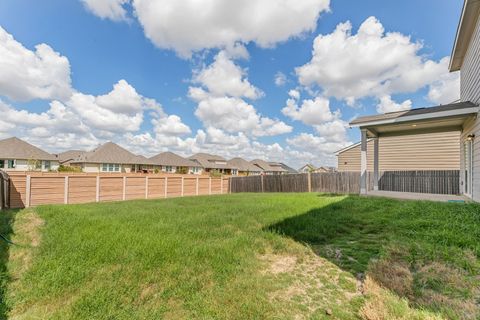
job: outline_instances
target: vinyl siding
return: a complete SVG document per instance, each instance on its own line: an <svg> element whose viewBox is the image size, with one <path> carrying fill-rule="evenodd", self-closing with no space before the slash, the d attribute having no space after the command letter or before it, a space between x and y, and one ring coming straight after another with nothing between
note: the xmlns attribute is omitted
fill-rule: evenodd
<svg viewBox="0 0 480 320"><path fill-rule="evenodd" d="M396 135L389 136L389 135L380 136L379 141L379 171L400 170L458 170L460 167L460 131L452 131L450 132L437 132ZM360 171L360 156L361 146L359 145L338 155L338 171ZM373 171L373 149L374 143L372 139L367 145L367 167L368 171Z"/></svg>
<svg viewBox="0 0 480 320"><path fill-rule="evenodd" d="M477 22L476 27L463 62L461 69L461 101L470 101L480 105L480 18ZM480 120L477 116L477 119L470 121L464 125L464 129L461 137L462 141L461 146L461 168L462 172L461 177L461 191L465 183L463 169L464 171L464 147L463 143L469 134L475 134L476 137L474 141L473 150L473 181L472 198L476 201L480 201Z"/></svg>

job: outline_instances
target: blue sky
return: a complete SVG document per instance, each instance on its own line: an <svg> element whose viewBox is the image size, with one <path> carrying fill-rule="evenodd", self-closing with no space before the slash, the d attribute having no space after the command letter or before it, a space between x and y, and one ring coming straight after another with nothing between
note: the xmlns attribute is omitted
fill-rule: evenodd
<svg viewBox="0 0 480 320"><path fill-rule="evenodd" d="M463 2L450 0L422 1L385 1L308 0L295 14L295 0L270 0L260 9L250 0L237 1L242 10L217 5L225 1L215 0L213 6L188 8L190 1L180 8L174 1L162 0L35 1L3 0L0 4L0 28L24 49L13 51L11 42L1 41L0 52L10 52L0 59L0 101L4 118L3 126L0 117L0 137L16 135L51 151L82 148L87 149L106 141L113 140L135 152L149 155L168 149L186 155L200 151L214 152L228 157L239 156L284 161L296 167L307 161L319 165L336 163L332 152L359 139L359 130L348 128L348 120L361 115L448 103L458 94L458 75L448 73L444 58L450 55ZM41 58L37 61L28 56L38 54L34 46L44 43L57 53L52 61ZM350 20L352 26L342 30L345 37L329 38L340 24ZM107 95L122 78L126 82L116 89L121 102L112 97L94 98ZM111 120L111 112L120 116L112 123L95 116L96 111ZM354 38L363 23L369 38ZM203 9L211 15L207 23L198 17ZM318 53L312 54L315 39L321 35ZM216 30L238 34L227 38L217 34ZM221 112L229 108L237 115L231 118ZM44 92L45 86L60 86L53 92ZM202 94L192 96L192 88L202 89ZM30 77L29 70L40 73L39 77ZM278 9L279 4L286 5L288 13ZM231 20L237 13L247 18ZM268 15L255 15L267 9ZM26 87L33 88L30 92L21 92ZM18 87L12 86L11 81L19 83ZM26 59L15 59L24 54ZM53 76L48 70L57 70Z"/></svg>

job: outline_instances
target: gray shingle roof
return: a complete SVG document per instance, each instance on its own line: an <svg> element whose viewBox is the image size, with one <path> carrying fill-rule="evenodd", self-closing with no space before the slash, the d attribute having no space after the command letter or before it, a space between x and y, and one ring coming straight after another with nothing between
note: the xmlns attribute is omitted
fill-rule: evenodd
<svg viewBox="0 0 480 320"><path fill-rule="evenodd" d="M157 155L150 158L150 159L154 164L159 165L169 166L188 167L196 167L200 166L198 163L182 157L174 153L170 152L164 152Z"/></svg>
<svg viewBox="0 0 480 320"><path fill-rule="evenodd" d="M254 159L256 160L252 160L251 163L261 168L263 171L268 172L285 172L288 171L283 168L280 163L269 163L263 160L259 159Z"/></svg>
<svg viewBox="0 0 480 320"><path fill-rule="evenodd" d="M189 157L190 160L195 161L200 164L201 167L211 169L236 169L236 167L229 166L227 163L226 159L223 158L219 156L205 153L198 153ZM225 164L220 163L216 163L216 161L226 162L225 163Z"/></svg>
<svg viewBox="0 0 480 320"><path fill-rule="evenodd" d="M58 154L58 159L60 163L66 162L69 161L76 159L86 152L87 151L75 150L69 150Z"/></svg>
<svg viewBox="0 0 480 320"><path fill-rule="evenodd" d="M374 121L378 121L394 119L401 119L402 117L423 115L424 114L433 114L437 112L441 112L457 110L472 108L478 106L471 102L460 102L456 103L426 108L420 108L404 111L394 112L382 114L367 116L359 117L350 122L350 125L361 125L362 123L366 123Z"/></svg>
<svg viewBox="0 0 480 320"><path fill-rule="evenodd" d="M237 168L239 171L252 172L261 172L262 170L257 166L244 159L237 157L227 161L227 165Z"/></svg>
<svg viewBox="0 0 480 320"><path fill-rule="evenodd" d="M12 137L0 141L0 159L24 159L45 160L49 160L53 161L58 160L56 156L47 152L20 139L16 137Z"/></svg>
<svg viewBox="0 0 480 320"><path fill-rule="evenodd" d="M76 159L70 162L75 163L103 163L126 164L152 164L148 159L140 157L132 153L116 144L112 142L108 142L93 150L82 154Z"/></svg>

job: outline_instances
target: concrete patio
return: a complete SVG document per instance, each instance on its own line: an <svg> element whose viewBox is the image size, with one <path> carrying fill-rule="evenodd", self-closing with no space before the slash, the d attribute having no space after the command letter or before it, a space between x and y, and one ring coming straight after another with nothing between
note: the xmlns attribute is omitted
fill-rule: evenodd
<svg viewBox="0 0 480 320"><path fill-rule="evenodd" d="M397 199L410 200L423 200L441 202L457 202L462 201L467 202L472 201L468 197L460 195L431 194L423 193L396 192L392 191L368 191L368 193L364 196L384 197Z"/></svg>

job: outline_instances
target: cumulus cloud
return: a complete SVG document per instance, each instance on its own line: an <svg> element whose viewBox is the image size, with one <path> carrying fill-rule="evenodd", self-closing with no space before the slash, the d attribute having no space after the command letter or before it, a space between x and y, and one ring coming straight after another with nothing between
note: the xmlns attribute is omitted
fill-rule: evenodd
<svg viewBox="0 0 480 320"><path fill-rule="evenodd" d="M260 90L251 84L246 77L246 71L237 66L233 61L224 51L220 51L216 56L212 64L194 72L193 82L201 87L190 87L189 92L189 97L198 103L195 115L202 121L205 126L220 129L230 133L237 133L241 132L253 136L272 136L291 132L292 128L281 121L261 116L257 111L254 106L244 100L244 98L253 99L259 99L263 94Z"/></svg>
<svg viewBox="0 0 480 320"><path fill-rule="evenodd" d="M335 113L330 110L330 104L328 99L321 97L317 97L314 99L307 99L303 101L301 106L298 105L297 100L293 98L287 100L286 106L282 109L282 113L287 116L294 120L300 121L308 125L318 125L338 118L338 111Z"/></svg>
<svg viewBox="0 0 480 320"><path fill-rule="evenodd" d="M329 10L329 0L278 0L262 1L250 0L228 1L218 0L202 1L146 0L84 0L85 5L93 13L103 18L109 18L113 20L124 20L126 15L125 3L131 3L138 20L143 27L145 34L157 47L174 50L183 57L189 57L193 52L211 48L228 48L239 42L244 43L254 42L261 47L269 47L305 32L313 31L321 13Z"/></svg>
<svg viewBox="0 0 480 320"><path fill-rule="evenodd" d="M301 84L308 87L317 86L322 89L324 95L343 99L352 105L358 99L366 97L379 97L396 93L404 93L413 92L434 82L444 74L448 73L448 56L438 61L428 60L418 52L424 47L421 42L412 42L410 37L397 32L385 32L383 25L374 17L370 17L361 24L356 34L352 34L352 26L350 22L340 23L332 34L318 35L314 41L311 61L295 70Z"/></svg>
<svg viewBox="0 0 480 320"><path fill-rule="evenodd" d="M430 85L428 95L428 99L432 102L438 104L446 104L451 103L460 99L460 75L459 71L454 73L446 74L441 77L441 78Z"/></svg>
<svg viewBox="0 0 480 320"><path fill-rule="evenodd" d="M68 59L56 52L49 46L43 43L36 46L34 51L28 49L14 39L12 35L0 27L0 94L16 101L28 101L34 99L64 99L69 97L72 91L71 87L70 66Z"/></svg>
<svg viewBox="0 0 480 320"><path fill-rule="evenodd" d="M377 112L381 113L385 113L401 111L408 110L412 108L412 101L408 99L401 103L398 103L392 100L391 96L387 95L385 95L381 97L380 96L379 103L377 106Z"/></svg>
<svg viewBox="0 0 480 320"><path fill-rule="evenodd" d="M281 87L285 85L287 81L287 78L285 74L279 71L279 72L276 73L274 77L274 82L276 86Z"/></svg>
<svg viewBox="0 0 480 320"><path fill-rule="evenodd" d="M251 84L246 77L246 71L243 70L230 59L225 51L220 51L215 57L214 62L207 67L199 71L194 75L193 80L196 83L202 84L208 90L211 95L220 96L245 97L251 99L257 99L263 95L263 92Z"/></svg>
<svg viewBox="0 0 480 320"><path fill-rule="evenodd" d="M110 19L116 21L127 20L127 12L123 6L131 1L129 0L81 0L86 8L94 14L98 16L103 19Z"/></svg>

